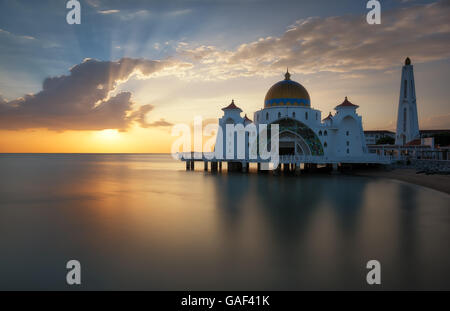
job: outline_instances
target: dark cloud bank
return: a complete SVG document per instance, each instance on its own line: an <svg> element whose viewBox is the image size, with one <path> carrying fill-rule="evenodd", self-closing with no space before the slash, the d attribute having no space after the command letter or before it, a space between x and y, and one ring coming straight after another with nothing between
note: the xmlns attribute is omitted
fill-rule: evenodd
<svg viewBox="0 0 450 311"><path fill-rule="evenodd" d="M43 89L38 93L7 102L0 97L0 128L13 130L31 128L46 128L52 130L99 130L112 128L124 131L135 121L143 127L171 125L167 121L161 120L150 124L145 121L145 115L153 109L153 105L144 105L135 111L130 92L121 92L113 96L109 97L110 92L114 90L118 82L126 80L135 73L139 73L148 76L176 63L169 61L155 61L140 59L123 58L117 61L100 61L92 59L87 59L70 69L70 74L45 79L43 83Z"/></svg>

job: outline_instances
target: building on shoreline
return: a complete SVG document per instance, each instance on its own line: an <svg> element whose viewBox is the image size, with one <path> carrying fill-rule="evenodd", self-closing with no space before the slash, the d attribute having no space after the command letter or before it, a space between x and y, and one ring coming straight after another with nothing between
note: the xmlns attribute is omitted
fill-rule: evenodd
<svg viewBox="0 0 450 311"><path fill-rule="evenodd" d="M268 91L264 100L264 107L253 114L253 121L248 118L246 114L241 117L242 109L237 106L233 100L228 106L223 108L223 115L218 121L220 135L217 135L213 157L209 154L188 154L182 155L182 160L187 161L186 169L192 169L194 161L205 161L205 170L209 161L213 170L217 170L217 163L227 162L229 167L247 171L250 163L258 163L258 168L272 161L260 157L260 141L261 136L267 137L266 150L276 151L278 162L290 169L296 169L303 165L310 166L327 165L336 169L339 164L350 163L389 163L390 157L369 153L362 126L362 118L357 112L358 105L352 104L346 96L344 101L335 107L335 114L329 113L323 120L321 111L312 108L309 93L301 84L292 80L288 70L284 79L274 84ZM271 131L271 125L277 125L279 130L277 140L272 140ZM250 128L256 129L252 135Z"/></svg>
<svg viewBox="0 0 450 311"><path fill-rule="evenodd" d="M386 130L365 130L364 133L367 145L373 145L377 144L377 141L384 138L390 138L394 140L395 140L396 135L394 132Z"/></svg>
<svg viewBox="0 0 450 311"><path fill-rule="evenodd" d="M415 158L422 159L448 160L448 150L436 150L433 139L422 137L425 131L419 132L413 69L411 61L408 57L402 69L402 80L397 119L397 133L384 130L376 131L363 131L362 118L357 112L359 106L354 104L346 97L343 102L335 107L335 114L329 113L323 120L321 111L313 108L309 94L304 86L292 80L288 70L284 79L274 84L266 94L263 108L253 113L253 121L245 115L241 116L243 111L233 101L223 109L223 114L218 123L221 135L217 135L214 152L205 157L205 153L186 153L181 155L181 159L186 162L186 169L192 169L195 161L204 161L206 170L210 161L212 171L222 166L222 162L227 162L229 167L248 171L249 163L258 163L258 168L264 163L271 162L260 158L259 141L264 129L268 140L265 148L272 151L270 129L270 125L278 125L279 133L276 148L278 149L279 163L295 169L301 165L328 165L334 168L343 164L387 164L393 161ZM395 144L376 145L378 140L384 138L395 139ZM256 129L253 135L248 129L252 126ZM436 134L430 131L427 136Z"/></svg>

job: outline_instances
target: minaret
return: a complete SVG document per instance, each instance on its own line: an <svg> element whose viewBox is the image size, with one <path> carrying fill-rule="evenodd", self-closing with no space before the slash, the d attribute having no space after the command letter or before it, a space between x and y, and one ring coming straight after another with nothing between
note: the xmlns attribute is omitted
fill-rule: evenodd
<svg viewBox="0 0 450 311"><path fill-rule="evenodd" d="M419 131L415 87L413 68L409 57L405 59L405 64L402 69L401 83L399 103L398 111L396 137L395 144L398 145L404 145L411 141L420 137Z"/></svg>

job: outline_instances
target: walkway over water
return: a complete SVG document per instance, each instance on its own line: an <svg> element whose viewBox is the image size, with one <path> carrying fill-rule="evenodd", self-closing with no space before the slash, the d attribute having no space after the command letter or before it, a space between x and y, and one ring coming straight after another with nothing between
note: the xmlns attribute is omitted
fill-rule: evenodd
<svg viewBox="0 0 450 311"><path fill-rule="evenodd" d="M339 157L317 156L295 155L280 155L278 162L282 164L324 164L337 164L341 163L362 164L390 164L394 159L392 156L386 155L368 154L362 157ZM253 163L266 163L271 162L270 159L263 159L259 158L255 159L216 159L213 152L206 153L198 152L183 152L177 154L178 159L182 161L215 162L230 162Z"/></svg>

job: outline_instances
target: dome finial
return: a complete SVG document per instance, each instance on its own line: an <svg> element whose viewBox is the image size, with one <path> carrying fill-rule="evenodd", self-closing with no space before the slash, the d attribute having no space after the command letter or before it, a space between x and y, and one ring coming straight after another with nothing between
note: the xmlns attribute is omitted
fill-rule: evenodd
<svg viewBox="0 0 450 311"><path fill-rule="evenodd" d="M407 57L405 61L405 65L411 65L411 61L409 57Z"/></svg>
<svg viewBox="0 0 450 311"><path fill-rule="evenodd" d="M287 69L285 76L285 80L290 80L290 76L291 76L288 70L288 66Z"/></svg>

